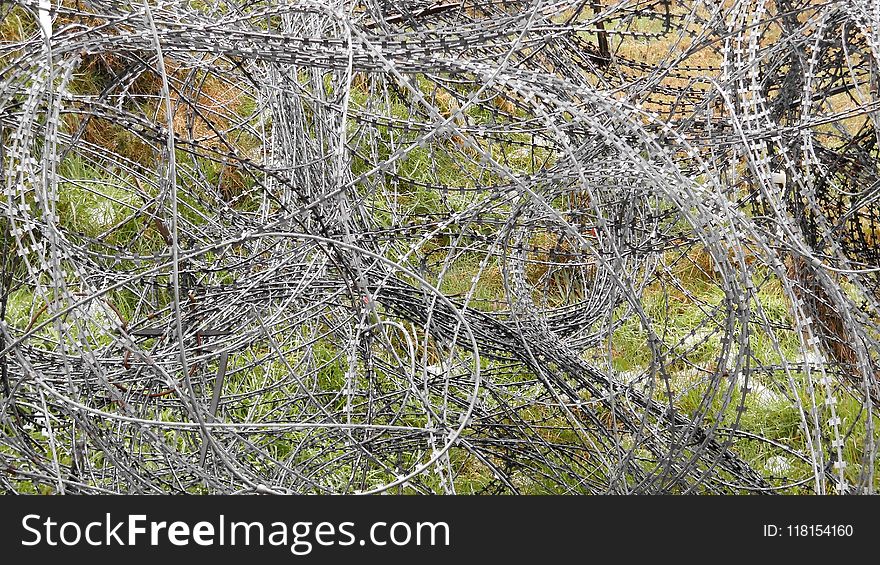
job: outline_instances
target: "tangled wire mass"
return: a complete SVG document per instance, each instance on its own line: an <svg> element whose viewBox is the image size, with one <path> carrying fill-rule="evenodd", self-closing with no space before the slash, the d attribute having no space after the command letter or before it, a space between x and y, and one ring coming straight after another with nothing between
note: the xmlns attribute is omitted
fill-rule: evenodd
<svg viewBox="0 0 880 565"><path fill-rule="evenodd" d="M872 493L880 484L876 454L880 359L880 4L870 0L462 0L252 1L3 0L0 10L0 247L0 484L6 491L69 493Z"/></svg>

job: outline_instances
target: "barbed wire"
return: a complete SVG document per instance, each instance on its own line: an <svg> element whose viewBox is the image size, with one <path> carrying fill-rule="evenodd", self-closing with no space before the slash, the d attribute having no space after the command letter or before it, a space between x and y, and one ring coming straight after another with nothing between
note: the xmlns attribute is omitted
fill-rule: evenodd
<svg viewBox="0 0 880 565"><path fill-rule="evenodd" d="M0 483L6 491L70 493L874 493L877 480L878 310L880 7L867 0L602 1L130 2L119 0L4 0L0 9L0 83L2 290L0 294Z"/></svg>

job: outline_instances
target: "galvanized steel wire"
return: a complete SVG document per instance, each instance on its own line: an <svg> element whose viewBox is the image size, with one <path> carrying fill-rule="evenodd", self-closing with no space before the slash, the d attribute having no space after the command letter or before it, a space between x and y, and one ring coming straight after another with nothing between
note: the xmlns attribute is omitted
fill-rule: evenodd
<svg viewBox="0 0 880 565"><path fill-rule="evenodd" d="M69 493L457 493L873 493L877 485L878 309L880 6L868 0L591 1L237 1L3 0L0 75L2 287L0 291L0 484L6 490ZM748 417L767 399L791 408L792 434L781 439ZM621 359L621 340L638 343L641 360Z"/></svg>

